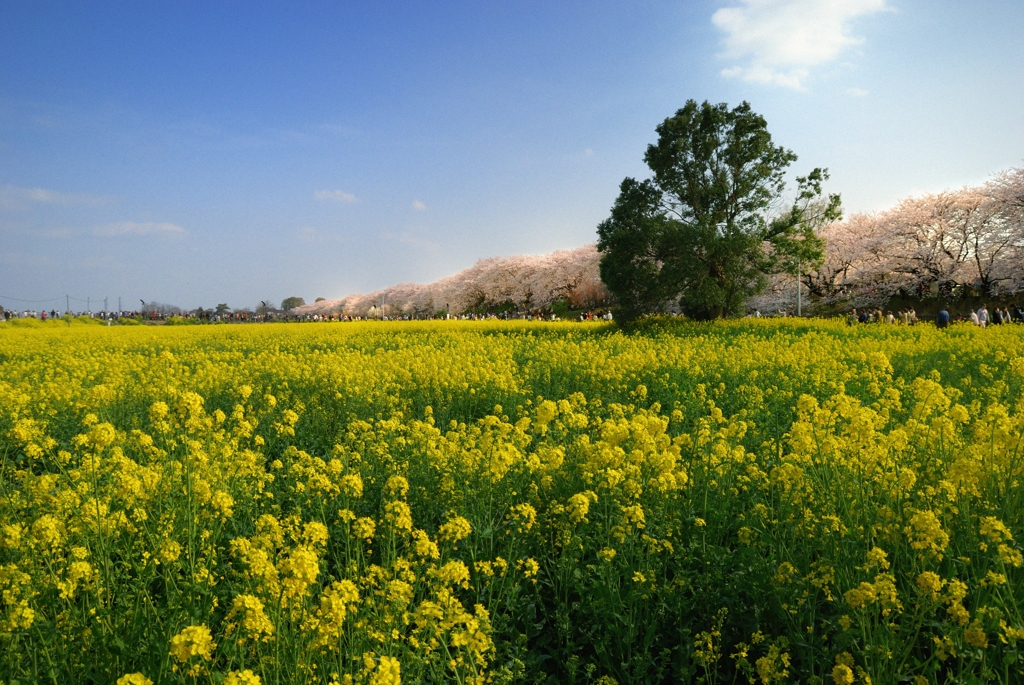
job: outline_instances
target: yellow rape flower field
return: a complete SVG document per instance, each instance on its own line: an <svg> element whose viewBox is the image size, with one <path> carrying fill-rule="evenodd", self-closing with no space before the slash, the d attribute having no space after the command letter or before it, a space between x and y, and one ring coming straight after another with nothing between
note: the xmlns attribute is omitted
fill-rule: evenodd
<svg viewBox="0 0 1024 685"><path fill-rule="evenodd" d="M655 320L627 334L605 324L430 322L181 327L0 326L0 682L39 683L460 683L929 683L1024 682L1022 587L1024 337L1017 327L848 326L832 322L745 320L704 325Z"/></svg>

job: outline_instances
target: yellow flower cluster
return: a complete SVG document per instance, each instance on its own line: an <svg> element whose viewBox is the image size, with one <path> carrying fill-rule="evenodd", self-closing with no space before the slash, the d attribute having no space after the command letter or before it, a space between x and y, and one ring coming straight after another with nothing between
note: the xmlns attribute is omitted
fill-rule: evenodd
<svg viewBox="0 0 1024 685"><path fill-rule="evenodd" d="M984 681L999 666L1011 681L1022 679L1024 620L1015 598L1022 582L1024 339L1015 328L850 328L836 322L742 321L707 326L658 321L627 334L602 325L449 322L187 327L0 328L0 680L146 684L204 679L238 685L268 682L393 685L403 682L718 682L861 682Z"/></svg>

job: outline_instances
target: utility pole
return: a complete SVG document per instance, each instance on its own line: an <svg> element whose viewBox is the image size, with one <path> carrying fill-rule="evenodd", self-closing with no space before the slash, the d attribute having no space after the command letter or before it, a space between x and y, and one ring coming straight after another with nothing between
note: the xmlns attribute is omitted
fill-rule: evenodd
<svg viewBox="0 0 1024 685"><path fill-rule="evenodd" d="M87 313L91 315L91 299L88 295L87 298Z"/></svg>

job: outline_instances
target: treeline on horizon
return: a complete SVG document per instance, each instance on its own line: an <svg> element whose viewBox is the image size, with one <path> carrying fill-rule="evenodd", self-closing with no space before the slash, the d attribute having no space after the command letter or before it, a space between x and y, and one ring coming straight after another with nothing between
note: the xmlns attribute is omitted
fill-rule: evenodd
<svg viewBox="0 0 1024 685"><path fill-rule="evenodd" d="M1024 291L1024 166L1001 171L983 184L907 198L886 211L853 214L824 226L818 233L825 241L824 264L801 275L805 311L823 313L850 307L883 306L892 299L955 301L966 296L1007 299ZM148 303L146 309L166 316L203 312L224 317L230 313L351 316L356 317L401 317L507 309L548 312L558 304L577 310L607 309L616 304L600 275L600 253L594 244L540 255L483 258L469 268L429 284L399 284L373 292L301 304L301 298L289 297L278 307L267 301L257 307L232 309L223 303L212 309L197 308L194 312L169 304ZM765 291L746 302L748 311L794 310L797 298L796 278L784 274L773 277Z"/></svg>
<svg viewBox="0 0 1024 685"><path fill-rule="evenodd" d="M826 243L823 266L802 273L804 304L810 311L832 311L849 306L881 306L893 298L954 300L971 295L1006 299L1024 291L1024 167L1005 170L981 185L908 198L886 211L854 214L824 226L819 233ZM593 244L543 255L522 255L484 259L454 275L429 284L400 284L378 291L316 302L293 310L296 314L340 314L350 316L411 315L449 311L455 313L510 305L521 310L547 310L560 301L578 310L613 306L614 300L601 280L599 268L601 254ZM748 310L771 311L796 307L796 279L785 274L773 278L765 292L747 302Z"/></svg>

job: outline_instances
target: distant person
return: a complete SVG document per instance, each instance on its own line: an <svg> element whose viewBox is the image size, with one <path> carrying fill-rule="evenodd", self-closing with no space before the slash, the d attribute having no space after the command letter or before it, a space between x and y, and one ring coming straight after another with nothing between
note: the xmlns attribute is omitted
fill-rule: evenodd
<svg viewBox="0 0 1024 685"><path fill-rule="evenodd" d="M847 317L847 325L854 325L858 323L858 317L856 308L852 308L849 313Z"/></svg>
<svg viewBox="0 0 1024 685"><path fill-rule="evenodd" d="M937 327L941 329L948 327L950 322L950 314L944 306L940 311L937 316L936 323Z"/></svg>
<svg viewBox="0 0 1024 685"><path fill-rule="evenodd" d="M983 304L977 311L978 326L979 324L982 329L986 327L990 319L989 313L986 304Z"/></svg>
<svg viewBox="0 0 1024 685"><path fill-rule="evenodd" d="M977 312L971 310L969 315L972 324L976 326L981 326L980 318Z"/></svg>
<svg viewBox="0 0 1024 685"><path fill-rule="evenodd" d="M890 309L887 313L885 320L887 324L895 324L896 322L895 316L893 314L891 310Z"/></svg>

